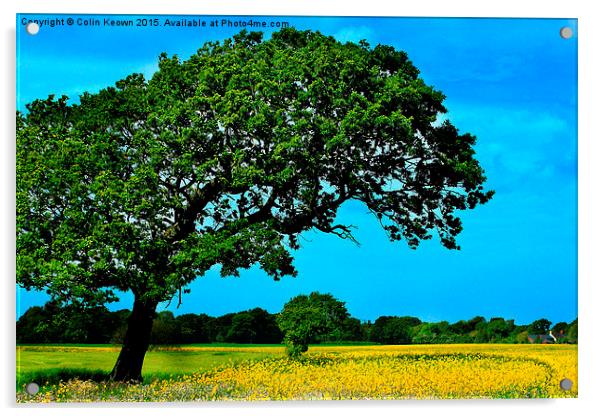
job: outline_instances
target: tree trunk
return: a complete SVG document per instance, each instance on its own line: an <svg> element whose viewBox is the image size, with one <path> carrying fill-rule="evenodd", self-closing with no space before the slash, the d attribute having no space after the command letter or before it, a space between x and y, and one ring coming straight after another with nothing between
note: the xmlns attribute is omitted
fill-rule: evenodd
<svg viewBox="0 0 602 416"><path fill-rule="evenodd" d="M141 372L145 355L148 350L153 321L156 315L155 310L158 303L148 302L142 302L136 298L132 312L128 319L128 324L121 351L110 376L111 380L116 381L127 381L142 382Z"/></svg>

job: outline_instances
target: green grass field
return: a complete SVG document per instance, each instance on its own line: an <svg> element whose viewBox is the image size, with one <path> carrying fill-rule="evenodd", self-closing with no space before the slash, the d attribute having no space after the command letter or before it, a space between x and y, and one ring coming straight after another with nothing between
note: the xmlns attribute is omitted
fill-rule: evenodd
<svg viewBox="0 0 602 416"><path fill-rule="evenodd" d="M21 390L24 383L35 382L39 384L52 383L75 377L102 380L114 365L120 350L120 346L105 345L60 344L62 345L25 345L17 347L17 388ZM259 360L285 354L282 345L246 344L194 344L183 346L168 346L154 347L146 354L143 370L143 377L146 383L158 379L164 379L171 376L207 370L226 364L250 360Z"/></svg>

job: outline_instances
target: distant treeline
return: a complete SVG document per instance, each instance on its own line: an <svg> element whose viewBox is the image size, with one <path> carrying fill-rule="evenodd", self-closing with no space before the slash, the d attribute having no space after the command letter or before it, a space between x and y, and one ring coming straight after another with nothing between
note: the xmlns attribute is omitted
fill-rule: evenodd
<svg viewBox="0 0 602 416"><path fill-rule="evenodd" d="M528 325L516 325L513 320L477 317L452 323L446 321L431 323L412 317L381 316L373 322L364 322L352 317L346 318L341 326L330 333L316 338L314 343L337 342L368 342L386 344L494 343L512 343L547 342L555 338L555 342L566 343L577 343L577 319L570 323L559 322L554 325L548 319L539 319ZM49 301L44 307L35 306L28 309L18 320L16 326L16 336L18 344L60 343L121 344L130 310L111 312L104 307L81 310L72 306L63 307ZM184 314L176 317L169 311L160 312L154 322L151 337L151 344L177 344L227 342L236 343L277 344L282 342L283 336L276 322L276 316L258 307L247 311L226 314L219 317L212 317L205 314ZM553 337L548 336L551 330Z"/></svg>

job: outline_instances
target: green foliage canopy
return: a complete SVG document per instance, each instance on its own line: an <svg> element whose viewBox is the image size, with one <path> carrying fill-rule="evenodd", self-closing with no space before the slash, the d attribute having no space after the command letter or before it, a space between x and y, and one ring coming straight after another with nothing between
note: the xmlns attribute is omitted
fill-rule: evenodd
<svg viewBox="0 0 602 416"><path fill-rule="evenodd" d="M552 322L547 319L543 318L536 320L529 325L529 330L531 334L546 334L549 332Z"/></svg>
<svg viewBox="0 0 602 416"><path fill-rule="evenodd" d="M344 303L336 299L330 294L321 294L313 291L310 295L298 295L285 304L277 319L278 325L284 335L284 341L289 356L296 357L308 350L309 343L315 341L319 335L327 334L342 326L349 315Z"/></svg>
<svg viewBox="0 0 602 416"><path fill-rule="evenodd" d="M360 343L373 342L384 344L501 343L529 343L529 325L516 325L512 319L493 318L488 321L479 316L468 321L462 320L450 325L445 322L424 322L414 317L381 316L374 323L361 321L356 318L348 317L339 322L335 322L328 332L311 337L310 342ZM169 312L160 312L153 323L150 340L151 344L178 344L224 342L271 344L282 344L283 335L278 327L276 318L280 314L271 314L259 307L250 310L227 314L220 317L189 313L175 317ZM95 308L76 308L72 305L65 307L51 301L42 307L32 306L16 322L17 343L121 343L129 310L110 312L103 306ZM557 322L552 329L558 343L577 343L578 320L569 323Z"/></svg>
<svg viewBox="0 0 602 416"><path fill-rule="evenodd" d="M264 41L261 33L242 33L222 42L208 42L187 60L161 54L158 71L148 80L136 73L95 94L83 93L79 104L68 104L68 98L37 100L28 105L26 114L17 113L17 225L17 282L24 287L47 289L55 298L92 304L114 300L114 290L132 291L138 301L151 306L171 298L190 282L217 264L225 277L257 263L274 279L296 274L291 251L298 248L298 234L311 228L352 240L351 225L336 223L336 210L347 200L362 201L380 222L392 241L404 239L413 248L436 233L446 248L457 248L456 237L462 228L455 211L469 209L490 199L493 193L483 189L484 173L474 156L475 136L460 133L447 121L436 123L437 117L445 112L442 93L425 84L406 54L387 46L340 42L316 32L285 29Z"/></svg>
<svg viewBox="0 0 602 416"><path fill-rule="evenodd" d="M375 321L371 331L371 340L377 342L385 344L410 344L412 340L411 334L410 332L411 328L421 324L420 319L413 317L404 317L382 316Z"/></svg>

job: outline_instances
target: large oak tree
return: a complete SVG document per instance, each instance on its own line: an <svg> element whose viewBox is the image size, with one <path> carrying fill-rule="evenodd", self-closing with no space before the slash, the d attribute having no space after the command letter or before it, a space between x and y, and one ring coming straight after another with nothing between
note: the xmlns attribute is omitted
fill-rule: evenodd
<svg viewBox="0 0 602 416"><path fill-rule="evenodd" d="M158 70L149 81L136 73L97 93L83 93L78 104L69 104L67 97L37 100L27 105L27 112L17 114L17 167L16 205L17 283L26 288L44 289L59 301L92 305L115 300L115 291L131 291L135 299L122 349L111 376L116 380L139 380L157 304L177 296L192 281L218 264L224 277L256 264L275 279L296 274L291 253L299 247L298 234L311 229L353 240L351 225L335 222L337 209L349 199L363 202L392 240L405 240L412 248L435 234L446 248L454 249L461 224L456 211L474 208L490 199L493 193L483 189L484 173L474 156L475 136L460 133L451 123L436 119L445 111L443 94L425 83L405 53L388 46L371 47L365 42L343 44L318 32L284 29L263 40L261 33L243 32L225 41L207 43L187 60L161 55Z"/></svg>

